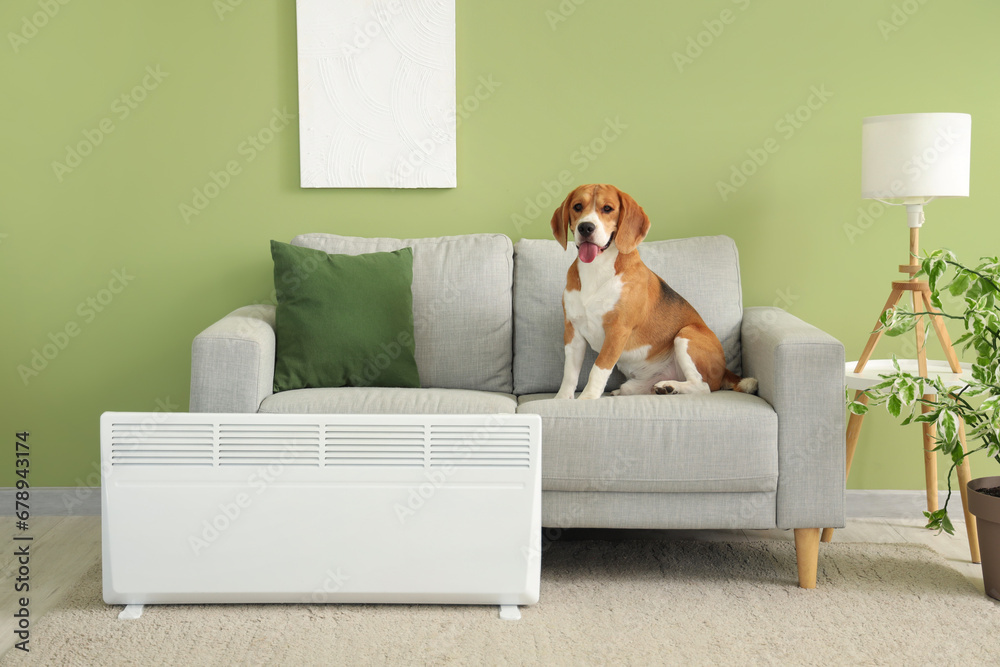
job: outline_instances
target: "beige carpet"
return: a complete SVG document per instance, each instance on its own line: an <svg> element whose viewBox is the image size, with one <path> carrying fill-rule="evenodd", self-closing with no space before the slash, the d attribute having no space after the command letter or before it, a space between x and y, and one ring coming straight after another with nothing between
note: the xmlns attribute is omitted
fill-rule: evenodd
<svg viewBox="0 0 1000 667"><path fill-rule="evenodd" d="M31 665L432 664L557 664L800 665L902 665L999 664L1000 605L985 597L931 549L917 545L822 544L818 590L807 591L795 587L794 547L784 542L715 543L680 541L577 541L555 542L544 556L540 604L523 609L520 622L500 621L496 607L337 605L152 606L136 621L117 621L121 606L106 606L101 599L99 566L92 569L64 603L34 624L30 655L13 649L0 660L0 665Z"/></svg>

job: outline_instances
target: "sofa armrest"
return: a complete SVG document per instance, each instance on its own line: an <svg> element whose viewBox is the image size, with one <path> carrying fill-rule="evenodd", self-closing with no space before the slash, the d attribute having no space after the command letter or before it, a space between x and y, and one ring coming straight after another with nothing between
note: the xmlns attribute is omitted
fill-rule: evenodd
<svg viewBox="0 0 1000 667"><path fill-rule="evenodd" d="M271 305L256 305L240 308L213 324L196 336L192 345L192 358L190 412L215 412L256 413L262 401L273 392L273 382L275 347L275 307Z"/></svg>
<svg viewBox="0 0 1000 667"><path fill-rule="evenodd" d="M777 495L777 527L785 528L843 527L844 523L845 451L844 346L835 338L779 308L757 307L745 309L742 324L743 376L757 378L759 395L770 403L778 414L778 441L779 473Z"/></svg>

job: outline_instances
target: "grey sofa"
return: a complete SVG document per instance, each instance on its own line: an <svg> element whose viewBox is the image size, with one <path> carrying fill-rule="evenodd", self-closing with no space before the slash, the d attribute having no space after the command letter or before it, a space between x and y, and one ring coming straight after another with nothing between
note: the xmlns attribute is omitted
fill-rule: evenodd
<svg viewBox="0 0 1000 667"><path fill-rule="evenodd" d="M723 342L729 369L759 380L759 396L722 391L707 395L607 397L594 401L552 399L562 379L563 355L562 291L574 254L552 240L521 239L515 246L507 236L485 234L413 240L356 238L307 233L291 242L331 253L356 254L413 247L414 339L422 388L318 388L272 393L275 306L259 305L240 308L204 330L192 343L191 412L329 413L536 413L542 417L543 526L552 527L695 529L795 529L799 585L815 587L819 528L844 526L844 348L836 339L778 308L743 308L737 250L731 238L720 236L643 243L638 249L645 263L694 305ZM591 350L580 376L581 391L596 354ZM609 392L623 381L616 371L607 388Z"/></svg>

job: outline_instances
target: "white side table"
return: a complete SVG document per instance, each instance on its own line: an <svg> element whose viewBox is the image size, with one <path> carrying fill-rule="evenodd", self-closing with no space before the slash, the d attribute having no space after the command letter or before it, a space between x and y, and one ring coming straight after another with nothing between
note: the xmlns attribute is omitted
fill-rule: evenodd
<svg viewBox="0 0 1000 667"><path fill-rule="evenodd" d="M882 381L881 375L890 373L894 371L892 360L882 359L869 360L863 372L854 374L853 369L857 366L857 361L850 361L845 364L845 378L847 387L856 390L865 390ZM971 380L971 365L964 362L960 364L963 370L961 374L953 373L950 368L948 362L941 360L927 360L928 378L940 377L945 385L949 386L966 384L966 380ZM918 361L914 359L898 359L901 370L918 376ZM927 393L931 395L937 394L933 387L927 387Z"/></svg>
<svg viewBox="0 0 1000 667"><path fill-rule="evenodd" d="M880 376L894 371L892 360L879 359L868 361L862 372L855 373L856 361L845 363L845 380L847 388L860 392L866 390L882 381ZM925 471L925 480L928 511L933 512L939 509L936 453L934 449L934 424L922 423ZM972 477L967 457L958 468L959 486L964 512L972 562L979 563L980 557L976 519L968 510L967 484ZM940 378L945 386L962 386L972 379L970 364L961 363L962 373L953 373L948 362L937 360L926 360L928 378ZM848 475L857 445L864 416L851 413L846 434L846 471ZM919 376L919 361L915 359L902 359L897 361L902 371ZM967 450L964 422L960 422L959 436L963 449ZM823 532L822 540L829 542L834 529L826 528ZM924 396L933 396L937 393L933 386L925 386ZM867 397L862 394L858 400L867 403ZM925 405L922 410L927 413L931 409Z"/></svg>

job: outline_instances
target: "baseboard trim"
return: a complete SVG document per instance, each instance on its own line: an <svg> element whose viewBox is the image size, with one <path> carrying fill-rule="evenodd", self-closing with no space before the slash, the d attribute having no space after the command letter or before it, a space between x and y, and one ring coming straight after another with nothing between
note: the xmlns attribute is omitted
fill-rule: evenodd
<svg viewBox="0 0 1000 667"><path fill-rule="evenodd" d="M845 498L847 518L902 518L923 519L923 514L927 509L927 495L925 490L847 490ZM957 489L952 492L952 501L949 511L953 521L962 517L960 494ZM947 496L947 491L939 491L939 507L943 507Z"/></svg>
<svg viewBox="0 0 1000 667"><path fill-rule="evenodd" d="M29 512L31 517L44 516L93 516L101 514L101 500L100 487L34 487L29 490ZM8 487L0 489L0 516L14 516L16 509L15 505L17 489Z"/></svg>
<svg viewBox="0 0 1000 667"><path fill-rule="evenodd" d="M921 518L926 508L926 492L921 490L847 490L845 497L847 518ZM100 487L37 487L30 490L30 512L32 516L93 516L101 514ZM0 488L0 516L13 516L15 512L15 488ZM961 516L960 500L956 490L953 495L953 518ZM947 493L941 491L939 506L943 506Z"/></svg>

